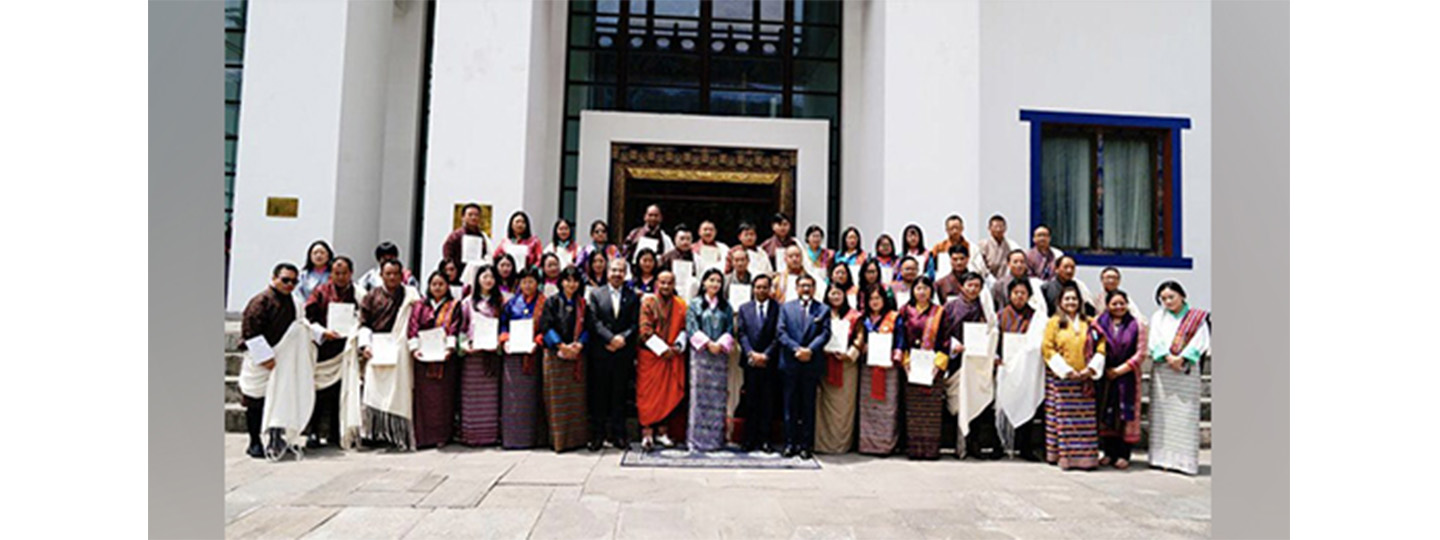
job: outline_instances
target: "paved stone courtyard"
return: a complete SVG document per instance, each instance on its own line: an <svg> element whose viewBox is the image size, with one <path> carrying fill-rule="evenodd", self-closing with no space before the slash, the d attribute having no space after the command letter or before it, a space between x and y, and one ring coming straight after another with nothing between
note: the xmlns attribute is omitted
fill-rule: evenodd
<svg viewBox="0 0 1440 540"><path fill-rule="evenodd" d="M621 468L619 451L554 453L547 450L509 451L455 447L411 453L311 451L302 462L271 463L244 456L245 435L227 434L225 447L226 535L231 538L520 538L543 539L602 538L958 538L1208 538L1211 519L1210 450L1202 451L1202 474L1198 477L1148 470L1141 454L1130 471L1062 472L1051 466L1018 461L960 462L947 455L937 462L911 462L902 457L820 456L822 470L754 470Z"/></svg>

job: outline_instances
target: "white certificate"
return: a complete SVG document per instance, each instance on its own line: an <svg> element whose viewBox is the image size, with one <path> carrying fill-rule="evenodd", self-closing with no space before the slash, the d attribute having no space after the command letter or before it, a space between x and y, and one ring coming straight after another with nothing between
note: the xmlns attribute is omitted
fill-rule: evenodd
<svg viewBox="0 0 1440 540"><path fill-rule="evenodd" d="M822 288L823 285L828 284L828 277L827 277L824 269L820 268L812 268L807 269L808 273L814 278L818 289Z"/></svg>
<svg viewBox="0 0 1440 540"><path fill-rule="evenodd" d="M773 256L773 267L776 272L784 272L788 270L788 266L785 260L785 253L788 248L780 248L778 246Z"/></svg>
<svg viewBox="0 0 1440 540"><path fill-rule="evenodd" d="M457 299L463 298L463 286L455 285L450 286L450 290L452 298Z"/></svg>
<svg viewBox="0 0 1440 540"><path fill-rule="evenodd" d="M652 352L658 356L663 356L666 351L670 349L670 346L660 339L658 334L652 334L650 338L646 340L645 345Z"/></svg>
<svg viewBox="0 0 1440 540"><path fill-rule="evenodd" d="M942 264L941 258L937 258L937 265L933 279L933 280L937 282L943 278L950 275L953 272L947 256Z"/></svg>
<svg viewBox="0 0 1440 540"><path fill-rule="evenodd" d="M392 333L374 334L370 348L372 357L370 363L376 365L393 365L397 364L400 347L399 340L396 339Z"/></svg>
<svg viewBox="0 0 1440 540"><path fill-rule="evenodd" d="M745 303L751 300L752 290L752 286L736 283L732 283L729 287L729 295L728 300L731 305L732 309L737 309Z"/></svg>
<svg viewBox="0 0 1440 540"><path fill-rule="evenodd" d="M462 262L468 263L482 261L485 257L483 246L483 237L476 235L465 235L462 239Z"/></svg>
<svg viewBox="0 0 1440 540"><path fill-rule="evenodd" d="M641 250L649 249L657 254L657 256L661 255L660 250L660 240L658 239L646 236L642 236L637 240L636 256Z"/></svg>
<svg viewBox="0 0 1440 540"><path fill-rule="evenodd" d="M490 351L494 351L498 345L498 319L484 316L478 316L471 321L471 349Z"/></svg>
<svg viewBox="0 0 1440 540"><path fill-rule="evenodd" d="M332 330L345 336L353 335L359 329L359 323L356 314L356 306L352 303L329 303L327 310L327 315L328 329Z"/></svg>
<svg viewBox="0 0 1440 540"><path fill-rule="evenodd" d="M988 326L984 323L966 322L962 324L962 332L966 346L964 354L966 356L989 357L988 345L989 343Z"/></svg>
<svg viewBox="0 0 1440 540"><path fill-rule="evenodd" d="M852 309L861 309L861 306L856 302L858 301L856 293L846 293L847 302Z"/></svg>
<svg viewBox="0 0 1440 540"><path fill-rule="evenodd" d="M677 276L677 280L681 278L681 274L687 278L694 278L696 275L694 262L680 259L677 259L671 262L671 271Z"/></svg>
<svg viewBox="0 0 1440 540"><path fill-rule="evenodd" d="M897 309L904 306L908 304L910 299L911 295L909 291L894 291Z"/></svg>
<svg viewBox="0 0 1440 540"><path fill-rule="evenodd" d="M757 250L747 250L748 258L748 269L752 279L757 276L770 273L772 270L769 266L767 259L764 255L763 251Z"/></svg>
<svg viewBox="0 0 1440 540"><path fill-rule="evenodd" d="M420 360L427 362L440 362L445 360L446 355L445 350L446 340L445 329L442 327L435 328L419 331L417 336L420 347Z"/></svg>
<svg viewBox="0 0 1440 540"><path fill-rule="evenodd" d="M788 274L786 278L785 295L784 301L789 301L798 299L798 276Z"/></svg>
<svg viewBox="0 0 1440 540"><path fill-rule="evenodd" d="M516 319L510 321L509 330L509 335L505 348L507 353L512 354L527 354L533 351L534 347L534 323L533 319Z"/></svg>
<svg viewBox="0 0 1440 540"><path fill-rule="evenodd" d="M1064 380L1068 375L1074 371L1062 357L1057 353L1047 360L1047 364L1055 375L1057 377Z"/></svg>
<svg viewBox="0 0 1440 540"><path fill-rule="evenodd" d="M547 298L552 297L559 294L559 289L557 285L552 283L545 283L542 288L542 294Z"/></svg>
<svg viewBox="0 0 1440 540"><path fill-rule="evenodd" d="M824 349L825 352L840 353L844 353L848 347L848 340L850 329L850 321L844 319L832 318L830 322L831 336Z"/></svg>
<svg viewBox="0 0 1440 540"><path fill-rule="evenodd" d="M936 355L934 351L919 349L910 351L910 355L908 375L907 379L909 383L925 386L931 386L933 382Z"/></svg>
<svg viewBox="0 0 1440 540"><path fill-rule="evenodd" d="M252 364L257 365L274 358L274 352L262 334L245 341L245 344Z"/></svg>
<svg viewBox="0 0 1440 540"><path fill-rule="evenodd" d="M894 271L892 268L885 266L881 265L879 266L881 273L881 279L882 283L890 283L893 279L894 275Z"/></svg>
<svg viewBox="0 0 1440 540"><path fill-rule="evenodd" d="M878 367L892 367L893 333L870 332L867 337L868 342L867 347L867 366Z"/></svg>
<svg viewBox="0 0 1440 540"><path fill-rule="evenodd" d="M562 269L573 265L574 261L574 257L568 248L558 248L554 251L560 263Z"/></svg>
<svg viewBox="0 0 1440 540"><path fill-rule="evenodd" d="M698 252L697 257L702 272L713 267L719 267L723 269L724 263L722 250L717 246L713 246L701 245Z"/></svg>
<svg viewBox="0 0 1440 540"><path fill-rule="evenodd" d="M529 246L516 244L507 244L504 248L504 252L510 255L514 260L517 270L522 270L528 267L528 260Z"/></svg>

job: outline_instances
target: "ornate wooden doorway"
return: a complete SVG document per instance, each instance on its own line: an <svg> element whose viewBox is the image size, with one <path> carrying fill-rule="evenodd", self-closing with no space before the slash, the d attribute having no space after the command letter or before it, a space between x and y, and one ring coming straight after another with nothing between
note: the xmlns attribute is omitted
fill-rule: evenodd
<svg viewBox="0 0 1440 540"><path fill-rule="evenodd" d="M682 223L695 232L703 219L716 223L718 240L735 245L741 221L755 224L760 241L769 236L769 219L777 210L795 216L795 178L796 150L786 150L697 146L677 146L613 143L612 147L609 221L613 235L620 235L642 223L645 209L651 204L659 204L665 216L664 225L667 231Z"/></svg>

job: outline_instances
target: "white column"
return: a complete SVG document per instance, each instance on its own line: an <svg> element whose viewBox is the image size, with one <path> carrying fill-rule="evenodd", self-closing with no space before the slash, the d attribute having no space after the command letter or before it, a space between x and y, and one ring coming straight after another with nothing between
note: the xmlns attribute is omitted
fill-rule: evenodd
<svg viewBox="0 0 1440 540"><path fill-rule="evenodd" d="M383 91L374 88L384 65L392 3L336 0L298 2L274 0L251 1L248 13L244 79L242 88L230 284L226 309L232 312L242 309L247 299L266 286L272 266L282 260L302 265L307 246L315 239L330 239L338 252L347 252L366 262L376 240L375 212L379 205L379 150L382 139ZM268 197L299 198L297 218L266 217L265 205Z"/></svg>
<svg viewBox="0 0 1440 540"><path fill-rule="evenodd" d="M883 224L900 245L899 234L906 223L916 221L926 231L926 242L932 245L944 237L943 224L945 216L957 212L966 222L966 236L974 242L984 227L985 217L980 215L979 142L979 0L961 0L952 2L908 1L887 1L870 6L871 10L884 9L880 22L884 39L877 56L883 59L883 93L877 100L883 108L883 181L886 187Z"/></svg>
<svg viewBox="0 0 1440 540"><path fill-rule="evenodd" d="M460 0L438 0L435 28L430 123L423 223L423 264L434 265L440 260L441 241L451 229L454 204L472 201L493 205L492 235L502 236L505 222L513 211L523 208L530 213L533 230L543 238L549 237L549 223L555 218L559 188L558 138L549 132L559 129L559 92L552 89L563 69L563 56L556 67L551 47L563 47L563 31L557 36L546 30L553 10L564 11L564 5L552 2L480 2Z"/></svg>

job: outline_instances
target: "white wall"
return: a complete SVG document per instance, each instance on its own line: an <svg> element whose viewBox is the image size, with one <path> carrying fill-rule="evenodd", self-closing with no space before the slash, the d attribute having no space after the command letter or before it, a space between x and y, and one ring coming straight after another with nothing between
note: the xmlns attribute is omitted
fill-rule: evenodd
<svg viewBox="0 0 1440 540"><path fill-rule="evenodd" d="M251 2L248 10L244 78L241 90L240 132L237 153L232 252L227 311L239 311L249 298L267 286L271 268L281 260L301 265L308 244L318 238L330 238L334 232L335 192L338 173L345 38L348 4L342 1L310 2L259 1ZM265 217L265 200L269 196L299 197L299 217L295 219Z"/></svg>
<svg viewBox="0 0 1440 540"><path fill-rule="evenodd" d="M387 91L386 78L394 4L388 2L362 1L351 1L348 8L340 125L339 164L335 195L335 224L330 240L337 253L351 255L362 271L373 264L373 248L378 242L380 216L382 209L382 167L384 163Z"/></svg>
<svg viewBox="0 0 1440 540"><path fill-rule="evenodd" d="M1202 1L1148 2L1074 1L983 1L980 6L981 56L981 191L982 213L966 231L976 231L993 211L1007 216L1013 240L1029 243L1029 124L1019 120L1019 109L1036 109L1188 117L1193 127L1182 132L1183 255L1194 259L1193 271L1122 267L1122 286L1147 314L1155 309L1152 293L1161 281L1174 278L1185 285L1192 301L1198 306L1210 307L1211 252L1210 125L1210 4ZM1080 267L1079 278L1096 287L1100 267Z"/></svg>
<svg viewBox="0 0 1440 540"><path fill-rule="evenodd" d="M386 83L383 180L378 231L375 241L389 240L402 247L402 259L409 261L411 257L409 242L412 237L417 158L419 154L418 133L420 126L420 104L424 70L424 38L427 2L420 0L398 0L391 22ZM366 266L373 262L373 248L351 254L366 259Z"/></svg>
<svg viewBox="0 0 1440 540"><path fill-rule="evenodd" d="M591 111L581 113L577 203L577 223L585 224L609 217L610 150L612 142L788 149L797 150L796 183L796 223L825 223L827 219L829 131L827 120L782 119ZM627 231L640 223L611 224L611 231Z"/></svg>
<svg viewBox="0 0 1440 540"><path fill-rule="evenodd" d="M493 233L500 232L512 211L523 208L529 210L535 231L548 230L559 191L559 154L536 145L560 146L559 138L547 132L559 129L559 116L549 117L548 103L559 97L552 87L564 64L561 55L558 66L547 65L548 44L564 43L563 31L558 35L536 36L538 28L555 28L548 22L553 2L437 0L429 140L423 226L423 266L434 266L441 257L441 241L452 229L453 205L474 200L493 205Z"/></svg>
<svg viewBox="0 0 1440 540"><path fill-rule="evenodd" d="M855 226L862 232L862 240L868 251L884 227L883 210L886 192L884 188L884 49L883 6L873 0L845 2L843 10L842 90L841 165L841 227ZM834 245L840 245L837 237Z"/></svg>

